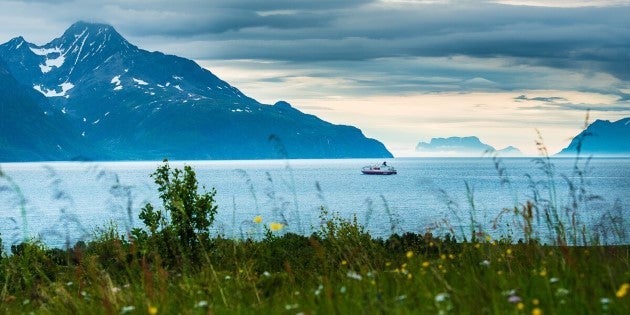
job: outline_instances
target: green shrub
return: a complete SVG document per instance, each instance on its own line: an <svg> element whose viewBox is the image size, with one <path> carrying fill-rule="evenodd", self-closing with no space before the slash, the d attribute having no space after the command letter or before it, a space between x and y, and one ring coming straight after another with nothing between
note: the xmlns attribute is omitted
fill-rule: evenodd
<svg viewBox="0 0 630 315"><path fill-rule="evenodd" d="M172 169L166 159L163 164L151 175L158 186L158 190L164 211L155 209L153 205L148 203L142 208L139 217L149 230L149 234L145 230L135 229L132 233L136 240L144 246L143 250L148 250L161 254L163 258L171 260L182 258L197 260L204 240L209 238L209 228L212 224L217 210L214 198L216 191L213 187L209 192L198 193L198 184L194 170L189 166L184 166L183 170L176 168Z"/></svg>

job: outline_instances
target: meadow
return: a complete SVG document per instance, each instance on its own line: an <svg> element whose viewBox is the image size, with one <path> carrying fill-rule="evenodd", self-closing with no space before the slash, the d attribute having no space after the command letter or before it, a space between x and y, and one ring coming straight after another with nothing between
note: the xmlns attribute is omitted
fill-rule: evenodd
<svg viewBox="0 0 630 315"><path fill-rule="evenodd" d="M295 234L284 223L257 216L251 218L250 227L261 232L236 239L209 234L217 209L214 187L208 191L199 188L194 170L189 166L179 169L170 167L167 161L152 174L162 205L144 205L139 216L144 225L122 234L116 225L104 226L89 239L63 248L49 248L36 239L25 240L0 255L0 314L224 314L240 313L303 314L630 314L630 250L624 218L610 215L597 231L592 231L579 220L580 211L592 198L579 181L582 170L588 159L576 159L575 180L558 181L551 162L546 154L535 162L548 177L536 182L534 198L526 203L505 208L497 222L512 222L511 232L495 239L476 226L471 215L471 229L444 233L393 233L387 238L373 238L355 218L344 218L324 207L320 209L320 225L312 235ZM559 182L575 186L569 204L560 204L554 193ZM552 242L539 238L541 228L553 235ZM494 159L500 179L505 179L500 159ZM4 192L20 188L4 185Z"/></svg>

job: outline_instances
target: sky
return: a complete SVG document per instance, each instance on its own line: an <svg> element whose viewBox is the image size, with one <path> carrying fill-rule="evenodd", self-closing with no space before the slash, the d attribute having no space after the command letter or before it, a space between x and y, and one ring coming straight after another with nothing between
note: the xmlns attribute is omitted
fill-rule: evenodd
<svg viewBox="0 0 630 315"><path fill-rule="evenodd" d="M67 0L0 0L0 44L21 35L29 42L42 45L61 35L71 24L79 20L110 24L129 41L143 49L177 55L191 59L251 97L267 105L283 99L305 113L312 114L332 123L357 126L367 136L381 141L396 157L417 156L415 145L435 137L475 136L498 149L512 145L529 155L537 155L535 143L539 132L550 153L559 152L589 122L599 119L614 121L630 115L630 0L558 0L554 1L536 0L316 0L93 0L89 1Z"/></svg>

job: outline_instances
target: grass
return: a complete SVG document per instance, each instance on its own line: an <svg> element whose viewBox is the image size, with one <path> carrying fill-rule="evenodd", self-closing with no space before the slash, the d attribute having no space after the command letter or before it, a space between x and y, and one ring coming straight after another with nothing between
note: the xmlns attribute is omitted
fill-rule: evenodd
<svg viewBox="0 0 630 315"><path fill-rule="evenodd" d="M320 232L307 236L269 230L263 240L208 239L201 259L166 267L155 253L142 253L134 243L110 229L86 244L79 244L68 250L48 249L36 242L24 243L12 247L12 253L0 260L0 312L8 314L30 313L47 314L127 313L140 314L186 314L263 313L286 314L340 313L523 314L628 314L630 310L630 275L629 246L547 246L536 242L516 244L503 240L485 239L473 242L458 242L449 237L438 238L410 233L392 236L387 239L372 239L357 223L332 216Z"/></svg>
<svg viewBox="0 0 630 315"><path fill-rule="evenodd" d="M502 238L494 239L482 230L476 219L474 191L466 182L470 213L460 216L470 218L470 231L439 235L399 232L395 214L390 212L383 196L393 235L386 238L373 238L355 218L343 218L324 207L320 209L320 227L310 235L288 231L285 223L259 216L253 217L244 225L261 233L234 238L210 235L205 227L191 229L190 217L212 206L212 192L198 195L193 169L182 172L190 176L169 179L169 167L162 169L163 184L160 188L164 211L146 205L142 218L149 229L135 229L106 226L86 242L82 241L65 249L48 248L37 240L26 240L11 247L10 253L0 253L0 314L254 314L578 314L630 314L630 253L623 218L615 214L615 209L603 211L601 223L592 230L580 219L582 212L590 210L597 197L589 194L586 176L589 160L578 157L572 174L566 176L557 174L540 138L541 158L534 161L543 175L541 180L530 174L531 199L521 203L515 196L513 206L507 208L494 220L496 225L507 222L519 228ZM0 192L9 193L22 210L24 198L13 182L0 172L8 184L0 186ZM511 186L509 176L500 159L493 157L502 184ZM558 196L560 182L569 185L568 202ZM116 181L121 198L129 200L131 191ZM210 201L199 207L199 197ZM281 210L273 219L285 217ZM131 205L125 209L131 215ZM542 237L551 233L550 239Z"/></svg>

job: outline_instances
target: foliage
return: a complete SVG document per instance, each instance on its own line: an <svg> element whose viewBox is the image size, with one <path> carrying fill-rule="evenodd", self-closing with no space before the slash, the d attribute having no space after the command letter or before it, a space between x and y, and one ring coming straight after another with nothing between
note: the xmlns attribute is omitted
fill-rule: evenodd
<svg viewBox="0 0 630 315"><path fill-rule="evenodd" d="M132 234L148 250L153 250L172 260L181 254L186 258L195 260L199 258L198 254L202 245L202 240L207 239L209 235L208 229L212 225L217 209L214 199L216 192L214 188L209 191L199 194L198 189L198 184L194 170L188 165L184 166L183 170L176 168L172 169L167 160L151 175L158 186L159 197L162 201L164 211L155 209L152 204L148 203L142 208L139 217L149 230L149 234L142 230L135 229Z"/></svg>

